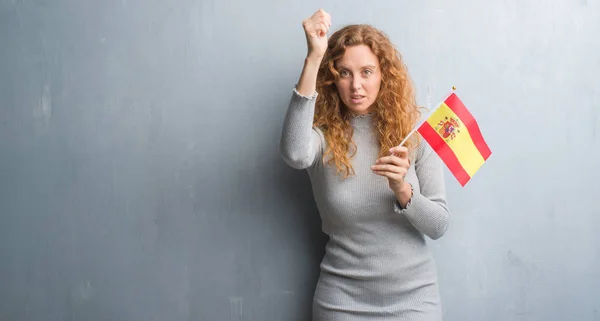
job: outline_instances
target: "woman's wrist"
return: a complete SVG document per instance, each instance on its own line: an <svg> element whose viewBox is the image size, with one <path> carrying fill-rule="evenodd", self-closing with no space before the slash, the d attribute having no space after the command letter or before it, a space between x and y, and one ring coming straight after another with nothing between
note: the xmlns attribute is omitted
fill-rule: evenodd
<svg viewBox="0 0 600 321"><path fill-rule="evenodd" d="M299 93L305 96L311 96L315 94L316 88L316 83L318 71L320 64L320 59L311 56L307 56L305 60L304 66L299 80L296 88Z"/></svg>
<svg viewBox="0 0 600 321"><path fill-rule="evenodd" d="M320 65L324 57L324 56L316 54L308 53L305 59L305 63L308 63L315 64L318 66Z"/></svg>
<svg viewBox="0 0 600 321"><path fill-rule="evenodd" d="M395 193L398 201L402 208L406 208L408 205L413 195L413 189L411 185L405 181L404 181L401 188Z"/></svg>

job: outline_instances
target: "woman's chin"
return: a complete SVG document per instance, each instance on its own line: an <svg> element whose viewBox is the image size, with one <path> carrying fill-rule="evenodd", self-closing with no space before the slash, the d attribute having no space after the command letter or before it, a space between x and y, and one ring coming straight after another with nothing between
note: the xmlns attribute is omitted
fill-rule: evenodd
<svg viewBox="0 0 600 321"><path fill-rule="evenodd" d="M353 114L363 115L366 114L370 113L372 108L371 109L372 104L361 103L357 104L351 103L346 105L347 109Z"/></svg>

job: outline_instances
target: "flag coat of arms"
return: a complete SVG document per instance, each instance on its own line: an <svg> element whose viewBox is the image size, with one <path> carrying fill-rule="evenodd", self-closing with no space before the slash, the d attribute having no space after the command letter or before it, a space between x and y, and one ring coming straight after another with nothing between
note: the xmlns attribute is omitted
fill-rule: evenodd
<svg viewBox="0 0 600 321"><path fill-rule="evenodd" d="M422 124L416 129L443 161L457 180L463 186L467 183L491 155L491 151L481 133L477 122L455 93L453 92L440 104L436 108Z"/></svg>

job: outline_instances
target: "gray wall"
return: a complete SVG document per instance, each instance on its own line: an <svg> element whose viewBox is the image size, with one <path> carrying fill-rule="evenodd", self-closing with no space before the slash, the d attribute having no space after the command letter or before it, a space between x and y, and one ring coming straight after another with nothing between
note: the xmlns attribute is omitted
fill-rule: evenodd
<svg viewBox="0 0 600 321"><path fill-rule="evenodd" d="M300 21L323 5L318 1L153 1L1 0L0 9L0 320L251 320L284 321L309 319L311 298L325 241L306 174L286 167L277 152L282 119L306 52ZM446 320L600 320L600 210L598 206L600 150L600 1L566 1L433 1L332 1L323 7L333 16L334 28L353 22L371 23L387 32L402 51L416 84L419 103L430 107L454 86L480 124L494 155L463 189L447 171L448 196L452 212L452 227L444 238L431 244L438 263Z"/></svg>

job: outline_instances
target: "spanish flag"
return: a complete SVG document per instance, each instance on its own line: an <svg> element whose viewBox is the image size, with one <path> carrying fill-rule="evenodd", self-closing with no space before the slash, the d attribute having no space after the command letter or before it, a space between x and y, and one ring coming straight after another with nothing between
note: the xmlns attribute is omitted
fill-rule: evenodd
<svg viewBox="0 0 600 321"><path fill-rule="evenodd" d="M430 115L417 129L417 130L444 162L461 185L464 186L473 176L491 155L491 151L488 146L481 133L477 122L455 93L453 92L441 103L437 107Z"/></svg>

